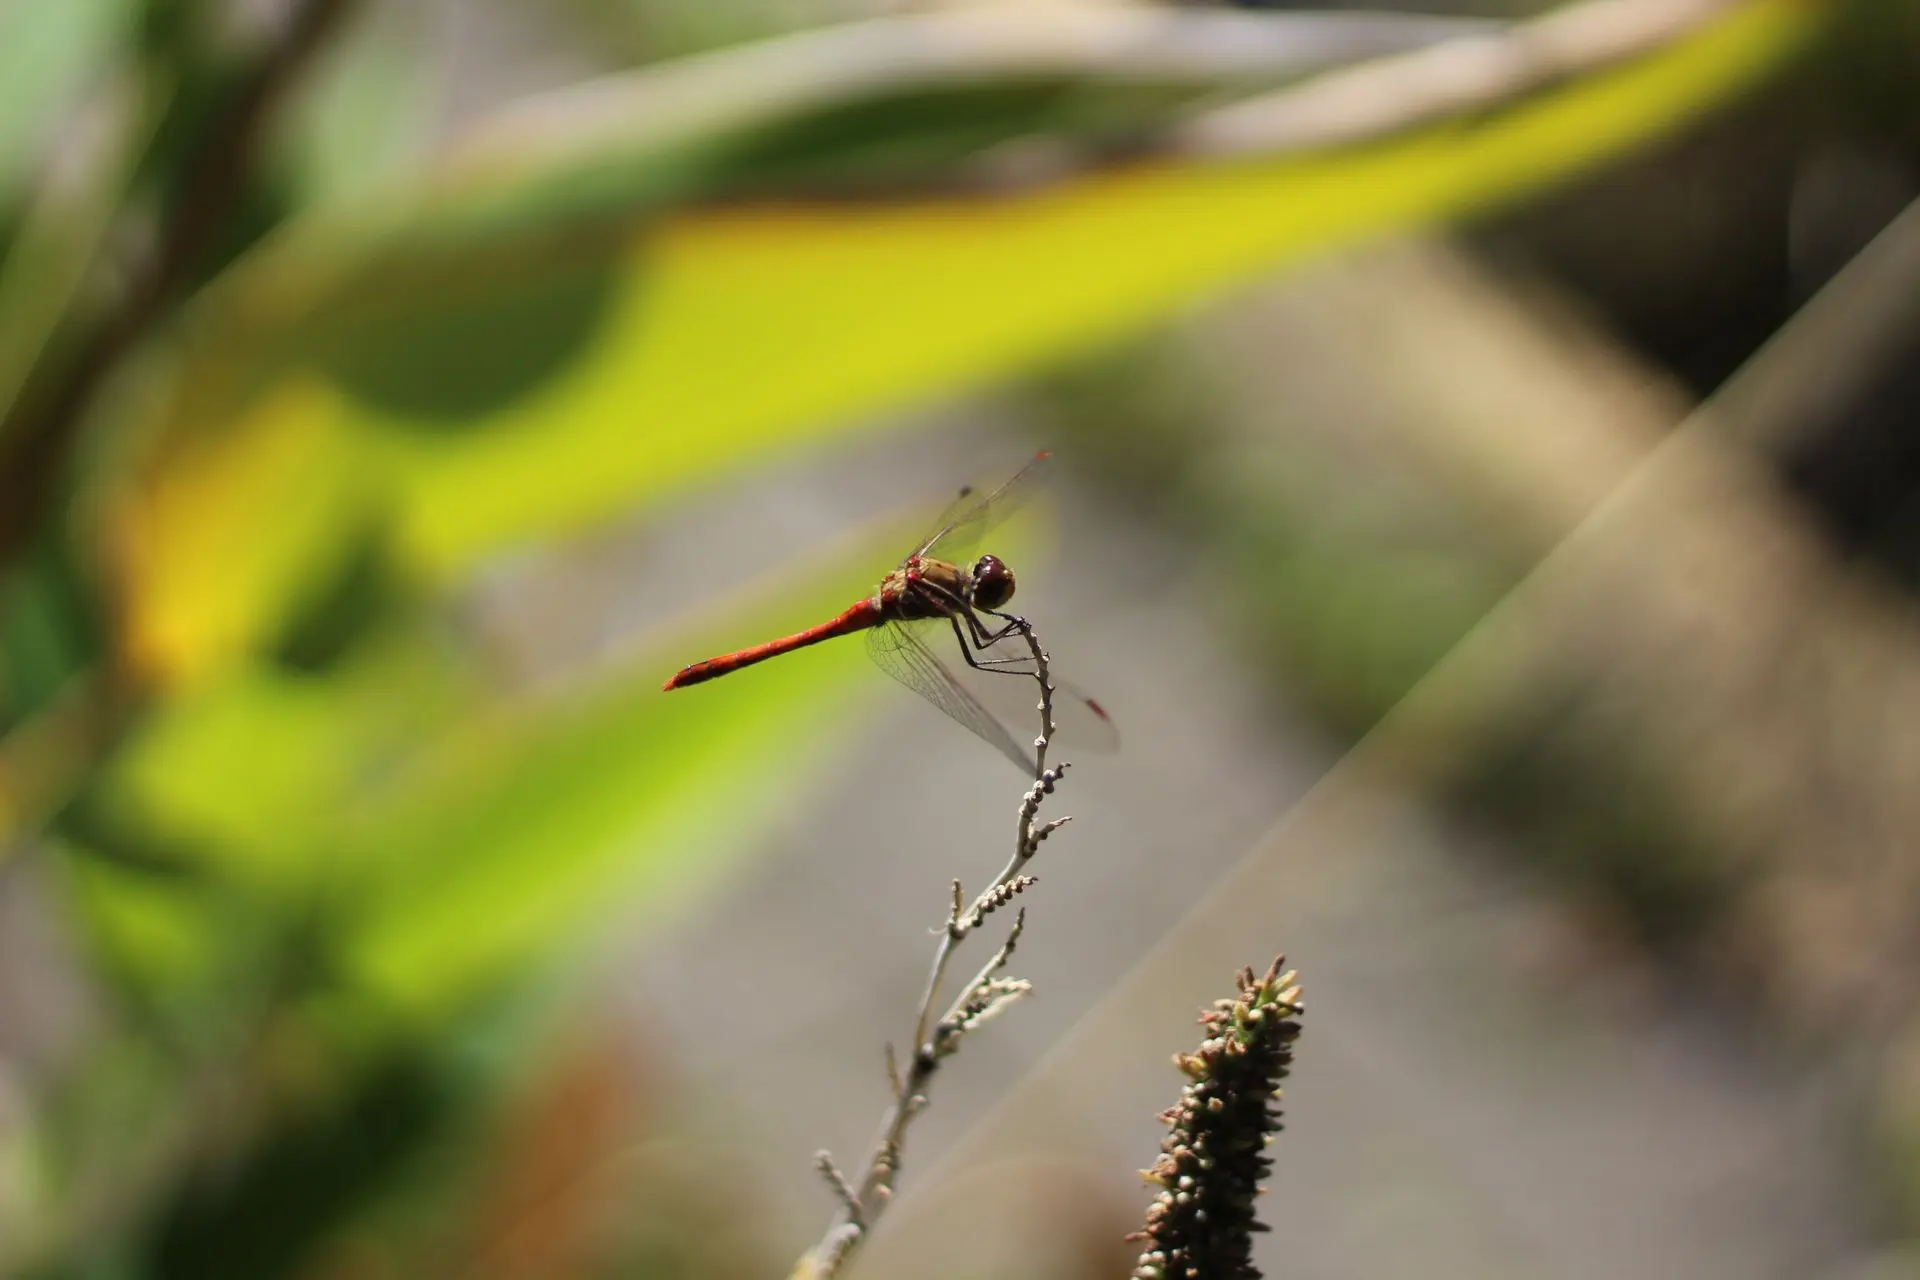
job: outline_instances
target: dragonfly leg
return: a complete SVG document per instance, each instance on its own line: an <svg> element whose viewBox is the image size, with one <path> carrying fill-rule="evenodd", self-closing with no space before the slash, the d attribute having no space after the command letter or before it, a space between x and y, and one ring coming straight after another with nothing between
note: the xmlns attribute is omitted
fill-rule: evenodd
<svg viewBox="0 0 1920 1280"><path fill-rule="evenodd" d="M975 649L982 646L963 629L958 618L949 613L949 621L959 642L963 658L970 667L988 673L1022 676L1031 679L1034 673L1031 669L1017 669L1014 664L1024 661L1031 662L1030 658L1012 657L1001 659L975 657ZM997 638L1004 638L1011 628L1000 632ZM969 616L975 627L979 624Z"/></svg>
<svg viewBox="0 0 1920 1280"><path fill-rule="evenodd" d="M1020 616L979 609L956 594L935 583L923 580L917 584L918 590L935 602L937 611L947 617L962 640L963 649L983 650L1028 627L1026 620ZM997 630L990 630L977 616L983 612L1005 623ZM965 633L961 630L960 619L965 619Z"/></svg>
<svg viewBox="0 0 1920 1280"><path fill-rule="evenodd" d="M984 649L1000 642L1013 634L1025 631L1029 625L1024 618L1014 615L991 613L996 619L1004 619L1005 625L995 631L990 631L973 610L967 610L966 614L969 628L973 633L976 647Z"/></svg>
<svg viewBox="0 0 1920 1280"><path fill-rule="evenodd" d="M1032 677L1031 659L1027 654L1000 658L975 658L976 651L982 651L1029 627L1021 616L981 610L1005 624L996 630L990 629L981 621L975 609L955 594L929 582L922 581L918 587L938 601L956 636L964 659L969 666L985 672Z"/></svg>

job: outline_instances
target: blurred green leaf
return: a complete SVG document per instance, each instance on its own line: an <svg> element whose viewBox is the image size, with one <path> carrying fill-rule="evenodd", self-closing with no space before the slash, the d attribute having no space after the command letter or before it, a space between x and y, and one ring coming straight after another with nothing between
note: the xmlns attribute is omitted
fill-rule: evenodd
<svg viewBox="0 0 1920 1280"><path fill-rule="evenodd" d="M307 86L277 131L283 140L274 152L288 166L297 200L305 205L368 197L417 161L428 139L432 111L441 92L441 63L432 55L429 13L400 6L373 5L345 30L314 66Z"/></svg>
<svg viewBox="0 0 1920 1280"><path fill-rule="evenodd" d="M459 1131L475 1106L471 1087L456 1088L444 1054L425 1050L381 1063L340 1107L302 1116L275 1133L269 1146L249 1154L243 1177L216 1186L184 1186L159 1226L150 1254L151 1275L196 1280L249 1280L299 1274L334 1231L407 1188L407 1174L431 1185L418 1166Z"/></svg>
<svg viewBox="0 0 1920 1280"><path fill-rule="evenodd" d="M100 656L99 624L61 546L45 545L36 547L19 569L0 583L0 728L8 728L46 707Z"/></svg>
<svg viewBox="0 0 1920 1280"><path fill-rule="evenodd" d="M408 198L307 224L263 247L205 299L152 429L145 462L105 512L134 668L164 680L196 679L261 644L316 576L336 571L343 528L385 521L400 578L426 585L448 581L496 547L578 529L742 463L847 430L859 415L999 376L1128 328L1262 269L1393 227L1473 211L1560 178L1719 100L1772 65L1815 20L1798 0L1758 0L1666 52L1493 113L1346 151L1268 162L1135 164L1005 196L928 193L892 201L702 203L739 186L745 139L814 136L830 154L843 132L794 119L688 137L643 120L570 121L565 146L536 129L504 132L451 162ZM955 133L965 95L934 113L871 111L854 131L860 154L910 154L929 126L972 145L995 130ZM980 89L980 112L1004 108L1003 86ZM1044 102L1026 111L1022 130L1045 125Z"/></svg>
<svg viewBox="0 0 1920 1280"><path fill-rule="evenodd" d="M502 694L449 651L409 632L381 635L323 678L261 664L235 669L156 710L66 816L58 844L66 894L92 951L150 1037L172 1050L143 1069L179 1076L160 1096L196 1097L190 1082L209 1069L250 1082L298 1132L328 1130L309 1108L361 1108L359 1080L486 1025L508 995L595 953L613 919L644 925L725 875L829 765L868 691L883 687L854 638L803 652L736 678L666 696L662 676L690 658L803 624L869 590L904 526L792 572L694 632L682 629L561 690ZM325 1151L368 1179L365 1188L333 1187L330 1214L351 1212L398 1163L417 1157L412 1138L365 1149L348 1140ZM197 1131L192 1114L154 1115L122 1129L121 1149L165 1162L167 1144ZM168 1246L186 1250L228 1210L184 1204Z"/></svg>
<svg viewBox="0 0 1920 1280"><path fill-rule="evenodd" d="M803 625L870 591L885 562L864 536L857 551L793 572L709 634L681 635L555 692L503 693L443 645L406 632L378 639L322 678L262 663L237 668L156 709L69 817L77 899L113 969L138 988L191 987L230 992L237 962L310 933L322 950L299 992L325 1025L357 1046L436 1027L533 959L592 933L581 924L618 909L665 910L717 875L799 796L849 727L861 690L879 686L856 639L811 649L738 678L664 696L662 676L693 657ZM254 920L262 931L249 943L232 932L233 918ZM203 1006L191 998L175 1006L190 1017Z"/></svg>
<svg viewBox="0 0 1920 1280"><path fill-rule="evenodd" d="M857 639L820 647L731 679L668 696L660 690L663 669L751 637L793 629L795 618L826 616L872 588L870 555L861 557L867 571L856 577L837 567L825 592L817 575L800 590L786 591L717 633L674 648L678 661L637 663L541 708L500 707L443 742L356 825L349 848L359 873L340 917L342 964L364 989L401 1014L437 1020L527 961L574 936L581 922L623 907L622 922L643 924L721 875L804 795L858 719L850 713L876 683Z"/></svg>
<svg viewBox="0 0 1920 1280"><path fill-rule="evenodd" d="M12 3L0 8L0 209L10 204L63 118L73 114L89 78L104 69L134 15L131 0L63 0L59 3Z"/></svg>
<svg viewBox="0 0 1920 1280"><path fill-rule="evenodd" d="M300 1204L263 1236L245 1228L229 1241L240 1255L287 1262L368 1206L431 1146L472 1125L500 1061L475 1074L467 1047L538 1029L553 979L601 950L611 923L642 930L734 870L836 758L835 743L858 727L865 697L889 686L868 664L858 637L808 649L738 676L667 696L659 681L687 660L804 625L869 591L899 544L921 528L921 514L867 527L799 572L786 567L695 628L681 627L563 689L500 694L411 633L382 635L322 679L261 666L232 671L158 710L62 824L68 895L99 957L168 1059L144 1061L143 1080L161 1097L197 1097L192 1081L208 1070L250 1083L265 1138L240 1184L184 1197L167 1212L162 1245L168 1256L200 1257L221 1238L221 1223L288 1196ZM122 1124L120 1147L165 1163L209 1121L190 1112ZM371 1143L354 1133L398 1068L417 1086L409 1123ZM997 545L1028 564L1042 554L1033 510L996 534ZM83 1254L97 1242L83 1231L63 1247Z"/></svg>

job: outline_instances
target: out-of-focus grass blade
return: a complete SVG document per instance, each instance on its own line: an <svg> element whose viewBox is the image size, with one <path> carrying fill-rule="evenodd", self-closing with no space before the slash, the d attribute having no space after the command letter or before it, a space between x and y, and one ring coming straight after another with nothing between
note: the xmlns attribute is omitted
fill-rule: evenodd
<svg viewBox="0 0 1920 1280"><path fill-rule="evenodd" d="M306 992L329 1026L387 1034L442 1021L539 957L591 933L591 922L623 909L663 910L718 874L791 804L855 724L863 696L883 685L854 636L691 690L662 693L661 680L684 662L807 625L871 591L891 548L913 536L902 523L796 571L696 635L683 630L559 691L499 696L443 650L406 637L372 648L323 680L264 669L236 669L154 713L75 816L76 899L114 968L138 986L220 989L250 952L230 922L248 918L261 925L258 947L284 946L303 927L323 953ZM177 991L157 998L196 1015L207 1004Z"/></svg>
<svg viewBox="0 0 1920 1280"><path fill-rule="evenodd" d="M472 727L421 764L421 777L372 815L369 827L352 846L361 863L346 924L343 963L364 992L406 1015L439 1018L618 906L643 907L646 921L729 868L733 859L795 803L858 720L852 713L874 686L855 638L694 691L663 694L653 665L533 716L504 711Z"/></svg>
<svg viewBox="0 0 1920 1280"><path fill-rule="evenodd" d="M131 0L64 0L60 3L11 3L0 7L0 210L16 197L24 179L61 121L82 98L89 75L104 66L135 11Z"/></svg>
<svg viewBox="0 0 1920 1280"><path fill-rule="evenodd" d="M860 722L869 696L912 702L870 667L859 636L844 638L697 688L665 694L659 683L683 663L807 625L865 593L926 518L921 511L858 531L844 544L741 590L735 604L658 636L562 689L501 694L443 646L406 628L381 635L321 678L265 664L232 669L156 710L72 812L55 841L70 903L97 958L169 1050L140 1072L149 1092L156 1072L196 1077L204 1056L298 1106L356 1096L360 1076L494 1024L500 1011L539 1006L543 983L619 924L643 928L727 873L776 826ZM148 1151L194 1119L154 1104L125 1119L115 1150ZM995 534L996 547L1025 565L1045 549L1030 513ZM1006 767L982 747L982 769Z"/></svg>
<svg viewBox="0 0 1920 1280"><path fill-rule="evenodd" d="M13 404L73 304L105 244L157 115L143 99L147 92L131 75L112 79L63 125L67 135L38 187L22 207L18 227L0 260L0 445L7 445L5 409Z"/></svg>
<svg viewBox="0 0 1920 1280"><path fill-rule="evenodd" d="M342 963L397 1013L432 1019L571 934L578 921L626 904L629 920L649 920L722 874L802 796L853 728L870 694L893 690L866 658L861 636L842 637L709 683L665 693L662 679L688 662L798 630L871 593L888 561L874 549L902 547L923 527L919 516L859 534L854 550L797 572L785 566L766 592L691 636L683 630L616 674L531 713L506 706L450 737L392 792L393 805L376 807L352 846L358 886L348 918L353 934ZM1017 559L1045 546L1032 517L998 530L995 545ZM983 746L982 769L1005 767Z"/></svg>
<svg viewBox="0 0 1920 1280"><path fill-rule="evenodd" d="M833 166L797 166L796 200L779 205L745 161L768 126L647 149L619 121L600 130L605 151L546 164L526 147L474 151L409 198L297 229L259 251L206 299L147 437L152 449L105 514L133 667L164 682L198 678L272 637L295 600L337 563L342 528L372 518L389 530L400 577L422 585L446 581L498 546L575 529L727 469L845 428L859 415L997 377L1139 323L1270 266L1392 227L1475 210L1564 176L1721 99L1777 60L1813 23L1817 7L1794 0L1755 0L1664 52L1491 113L1363 147L1280 161L1138 163L1010 193L937 193L891 200L837 196ZM890 121L908 132L891 141L910 151L925 113L868 111L852 141L872 152ZM1010 138L1045 130L1044 98L998 130ZM980 89L980 112L1006 109L1006 85ZM963 93L944 102L936 120L966 119ZM822 157L846 156L847 139L827 132Z"/></svg>
<svg viewBox="0 0 1920 1280"><path fill-rule="evenodd" d="M396 180L406 166L419 164L432 125L431 112L442 93L443 61L434 47L429 13L396 6L370 6L315 66L311 85L290 110L279 132L284 141L275 149L290 164L290 177L301 205L312 205L373 196L380 186Z"/></svg>

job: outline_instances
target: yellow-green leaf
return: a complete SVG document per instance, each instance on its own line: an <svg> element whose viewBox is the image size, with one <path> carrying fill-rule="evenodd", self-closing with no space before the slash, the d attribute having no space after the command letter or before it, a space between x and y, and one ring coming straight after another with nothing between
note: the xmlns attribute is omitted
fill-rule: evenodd
<svg viewBox="0 0 1920 1280"><path fill-rule="evenodd" d="M336 1032L372 1039L436 1026L541 958L593 934L593 922L666 910L727 869L834 758L833 747L858 725L866 696L884 686L855 636L689 690L663 693L662 678L687 661L805 626L869 592L904 533L867 529L847 548L753 590L725 617L663 636L604 671L583 673L564 689L497 695L443 648L405 634L374 644L320 680L264 666L236 668L157 709L93 788L70 825L73 898L108 960L153 1003L217 1009L258 948L320 947L317 985L300 993Z"/></svg>
<svg viewBox="0 0 1920 1280"><path fill-rule="evenodd" d="M523 155L470 155L416 198L300 229L263 248L206 298L156 423L148 462L107 510L132 665L163 682L197 679L271 639L297 597L340 556L340 527L374 511L405 579L442 584L503 545L572 531L750 460L776 456L876 411L993 379L1122 330L1284 262L1396 227L1473 212L1562 178L1725 98L1792 49L1819 12L1804 0L1754 0L1657 55L1532 96L1501 111L1302 159L1141 163L1003 195L935 194L892 200L713 201L693 145L651 150L613 147L598 170L571 153L549 173Z"/></svg>

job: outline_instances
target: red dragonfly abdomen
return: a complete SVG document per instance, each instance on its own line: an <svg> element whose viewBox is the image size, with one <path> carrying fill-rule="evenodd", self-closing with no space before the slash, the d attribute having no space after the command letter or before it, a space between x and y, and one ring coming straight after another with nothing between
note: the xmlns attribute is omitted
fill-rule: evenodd
<svg viewBox="0 0 1920 1280"><path fill-rule="evenodd" d="M871 628L886 620L882 610L871 598L858 602L833 619L797 633L687 666L666 681L662 689L671 690L703 682L786 653L836 637Z"/></svg>

